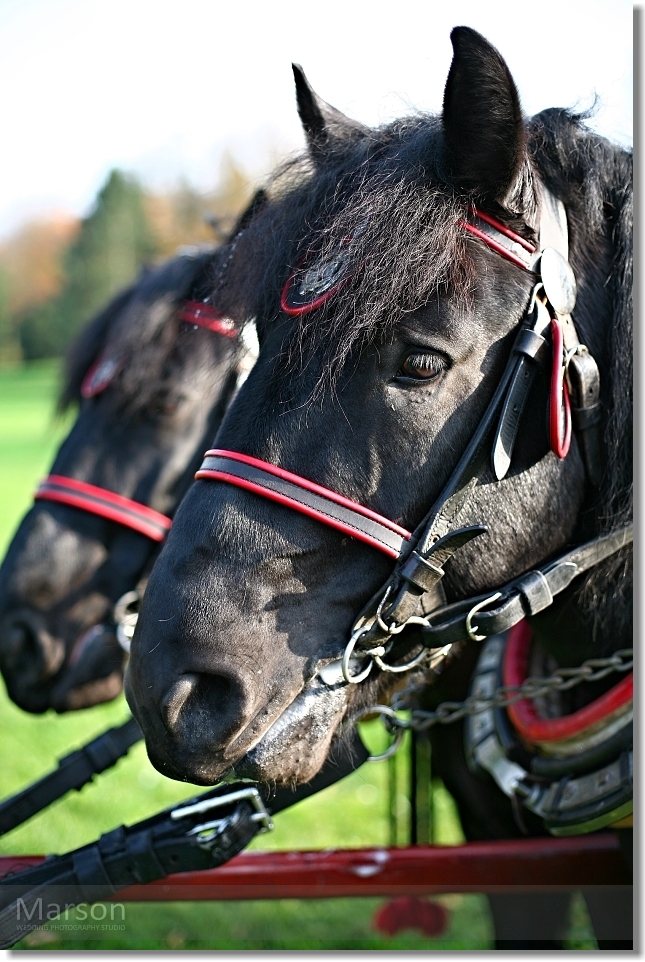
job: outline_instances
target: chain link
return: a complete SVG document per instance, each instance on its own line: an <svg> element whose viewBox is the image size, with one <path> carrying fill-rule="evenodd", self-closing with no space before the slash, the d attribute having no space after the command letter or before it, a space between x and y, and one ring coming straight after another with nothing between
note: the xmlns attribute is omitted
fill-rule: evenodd
<svg viewBox="0 0 645 962"><path fill-rule="evenodd" d="M589 659L578 667L557 669L550 677L529 677L520 686L500 686L488 699L472 695L462 702L443 702L433 712L412 708L410 719L399 718L392 713L392 709L398 711L410 706L405 705L406 697L426 686L413 685L400 691L393 701L392 707L375 705L361 714L376 713L387 707L387 713L382 713L383 724L392 732L398 729L413 729L417 731L425 731L437 724L449 724L458 721L467 716L474 715L495 707L505 708L523 699L535 699L552 691L566 691L584 681L590 682L599 680L614 672L626 672L633 667L633 649L620 649L610 657Z"/></svg>

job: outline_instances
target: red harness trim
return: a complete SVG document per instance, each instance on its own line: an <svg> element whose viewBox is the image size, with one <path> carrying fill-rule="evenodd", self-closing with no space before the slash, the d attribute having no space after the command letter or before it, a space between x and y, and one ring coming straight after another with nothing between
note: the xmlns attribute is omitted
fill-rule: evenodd
<svg viewBox="0 0 645 962"><path fill-rule="evenodd" d="M566 458L570 448L572 429L571 411L568 387L564 377L563 354L563 334L561 326L557 318L552 318L551 323L552 347L552 367L549 404L549 432L551 449L560 460Z"/></svg>
<svg viewBox="0 0 645 962"><path fill-rule="evenodd" d="M34 496L34 500L48 500L78 508L128 527L158 542L164 541L173 521L168 517L146 506L106 489L84 482L58 475L49 475L40 484Z"/></svg>
<svg viewBox="0 0 645 962"><path fill-rule="evenodd" d="M537 248L520 235L511 230L494 218L475 207L470 207L470 214L481 222L481 227L466 220L460 220L460 226L483 242L498 254L525 270L531 271L533 256L537 252ZM518 245L520 250L513 250L503 242L503 238L508 238L514 245ZM486 224L501 236L496 238L484 228Z"/></svg>
<svg viewBox="0 0 645 962"><path fill-rule="evenodd" d="M534 701L528 699L516 703L506 709L515 729L522 738L530 742L557 742L579 735L629 704L633 699L633 673L631 672L615 686L603 695L583 708L569 715L554 719L541 719ZM503 685L520 685L526 680L529 655L533 633L528 621L522 620L509 631L503 662Z"/></svg>
<svg viewBox="0 0 645 962"><path fill-rule="evenodd" d="M410 539L411 533L397 524L369 509L307 479L262 460L236 452L220 449L206 451L204 463L194 478L201 479L221 480L245 489L293 509L370 545L395 558L399 556L403 541ZM236 463L248 467L249 472L235 467ZM279 483L274 483L271 479L279 479ZM302 492L307 492L309 496L303 496Z"/></svg>
<svg viewBox="0 0 645 962"><path fill-rule="evenodd" d="M531 253L536 253L537 249L534 245L517 233L513 231L497 220L476 207L471 207L470 210L474 215L499 231L513 241L519 244Z"/></svg>
<svg viewBox="0 0 645 962"><path fill-rule="evenodd" d="M180 320L200 326L214 332L230 338L236 338L239 333L234 322L210 305L201 302L186 301L179 315Z"/></svg>

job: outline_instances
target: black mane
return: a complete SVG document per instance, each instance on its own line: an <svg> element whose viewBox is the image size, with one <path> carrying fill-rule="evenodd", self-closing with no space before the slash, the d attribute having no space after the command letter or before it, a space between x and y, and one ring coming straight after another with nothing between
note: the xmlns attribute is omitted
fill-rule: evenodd
<svg viewBox="0 0 645 962"><path fill-rule="evenodd" d="M341 141L335 140L315 163L307 152L289 161L275 174L268 189L269 203L253 218L227 270L221 298L232 316L257 318L259 332L280 316L280 294L287 279L308 251L322 258L337 256L343 238L352 237L351 262L355 274L347 287L321 308L296 319L285 354L279 360L278 381L315 360L322 368L312 400L333 386L337 374L354 350L387 335L404 314L421 306L442 290L467 302L473 282L466 253L464 231L457 225L468 209L470 196L451 187L445 167L441 122L439 117L419 114ZM613 252L609 276L595 278L600 297L611 300L612 320L608 330L599 331L590 318L575 315L581 338L600 361L607 465L602 490L585 512L584 537L617 527L632 518L632 155L584 126L584 116L553 108L537 115L527 122L527 150L532 164L524 163L515 195L516 211L496 209L508 225L531 240L537 239L519 210L531 224L534 212L526 198L533 195L531 166L568 209L572 258L583 258L588 250ZM613 606L613 593L628 589L625 555L597 569L586 581L587 606L601 617L600 608Z"/></svg>
<svg viewBox="0 0 645 962"><path fill-rule="evenodd" d="M570 221L572 246L576 245L576 231L598 245L605 245L611 252L610 274L605 278L597 278L599 299L605 293L611 305L611 321L600 342L589 319L574 314L582 341L588 343L597 359L606 359L601 368L601 396L604 418L602 428L605 447L606 467L600 492L589 506L583 521L583 532L586 537L613 530L632 521L633 517L633 160L631 153L609 142L584 126L580 118L563 110L550 109L535 117L531 126L532 147L536 162L547 185L565 204ZM632 551L628 548L593 570L588 576L581 591L581 607L591 614L594 631L604 623L612 622L617 637L629 638L632 621Z"/></svg>
<svg viewBox="0 0 645 962"><path fill-rule="evenodd" d="M240 242L223 290L224 307L235 316L257 318L260 326L277 318L280 310L280 294L288 277L307 253L324 260L336 257L349 237L351 283L324 307L297 319L285 364L289 371L318 357L324 368L318 390L330 385L350 353L376 337L386 337L402 313L416 309L445 287L455 296L467 298L471 285L464 237L457 224L467 211L468 199L456 193L428 170L428 158L433 158L433 169L441 166L442 140L440 121L435 116L417 115L368 132L367 136L332 147L320 165L314 165L307 153L291 160L276 172L268 189L269 203L253 220Z"/></svg>
<svg viewBox="0 0 645 962"><path fill-rule="evenodd" d="M136 282L118 295L85 327L69 349L65 364L65 376L58 403L60 412L81 401L81 384L89 367L103 351L126 360L115 379L111 393L118 408L129 415L152 409L177 387L173 375L181 345L180 335L185 326L179 317L179 308L186 299L201 299L207 292L216 271L221 249L207 249L178 256L156 268L144 268Z"/></svg>

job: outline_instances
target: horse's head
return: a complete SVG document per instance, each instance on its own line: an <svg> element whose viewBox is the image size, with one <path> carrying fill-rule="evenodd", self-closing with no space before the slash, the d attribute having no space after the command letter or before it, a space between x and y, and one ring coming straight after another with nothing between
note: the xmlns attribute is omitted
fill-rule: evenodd
<svg viewBox="0 0 645 962"><path fill-rule="evenodd" d="M164 774L200 783L213 783L227 770L262 780L305 781L321 766L342 720L387 694L396 677L375 670L363 684L346 685L337 666L359 612L392 572L391 554L368 538L351 537L343 524L322 524L321 508L293 510L295 488L281 489L273 465L363 506L405 530L412 532L441 493L477 428L505 372L519 325L531 310L537 274L482 241L487 216L531 251L540 245L541 205L536 154L554 133L547 117L525 125L512 77L498 52L469 28L456 28L442 117L415 116L372 131L347 120L313 94L299 68L295 68L298 106L309 141L308 155L283 167L272 184L270 202L241 240L226 276L231 309L257 318L260 358L228 412L217 438L217 448L241 454L243 459L214 457L186 497L150 579L135 637L125 684L129 702L144 731L151 760ZM500 481L487 466L459 519L460 526L484 523L488 530L454 554L442 583L450 600L489 590L549 556L573 534L585 495L585 471L575 439L565 460L550 451L546 422L549 377L539 372L526 404L509 469ZM602 288L611 270L604 224L589 243L580 200L570 226L571 259L578 281L577 313L586 341L603 362L602 335L588 321L607 316L610 295ZM408 630L389 659L403 661L419 652L419 636ZM547 172L552 192L567 181L556 149ZM580 123L556 111L552 123L568 125L584 140ZM343 505L337 497L332 520L338 522ZM475 206L481 234L470 230ZM568 193L585 193L579 181Z"/></svg>
<svg viewBox="0 0 645 962"><path fill-rule="evenodd" d="M16 533L0 571L0 665L10 697L26 711L72 710L108 700L121 691L125 653L117 640L111 616L116 600L136 587L166 533L165 527L191 480L204 444L217 428L236 384L237 367L244 350L233 323L210 316L208 306L197 303L208 293L226 248L185 254L143 274L134 286L117 297L85 329L71 351L61 405L80 404L77 420L56 456L50 475Z"/></svg>

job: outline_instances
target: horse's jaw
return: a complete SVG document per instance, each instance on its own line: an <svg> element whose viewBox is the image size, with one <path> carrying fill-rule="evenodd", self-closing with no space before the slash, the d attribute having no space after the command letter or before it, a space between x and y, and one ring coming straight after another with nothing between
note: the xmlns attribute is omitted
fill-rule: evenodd
<svg viewBox="0 0 645 962"><path fill-rule="evenodd" d="M341 684L329 687L316 676L308 683L294 700L234 767L235 774L262 782L292 784L307 782L320 770L327 756L331 743L348 706L348 686Z"/></svg>

